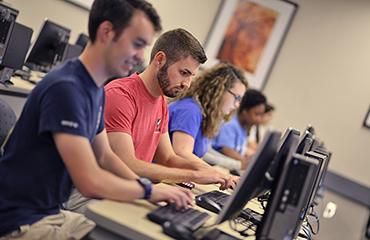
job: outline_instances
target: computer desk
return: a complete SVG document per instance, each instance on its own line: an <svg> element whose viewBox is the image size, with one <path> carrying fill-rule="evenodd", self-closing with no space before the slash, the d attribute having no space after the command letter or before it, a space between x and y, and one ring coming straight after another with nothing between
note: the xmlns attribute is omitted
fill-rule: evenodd
<svg viewBox="0 0 370 240"><path fill-rule="evenodd" d="M161 225L160 225L149 220L146 216L148 213L158 208L156 205L145 200L134 200L136 201L126 203L108 200L102 200L97 202L90 204L87 211L86 216L96 222L98 227L108 230L120 236L125 239L138 239L142 240L163 239L174 239L163 233ZM232 229L227 221L219 225L214 225L218 215L196 205L193 208L209 213L211 216L201 228L197 230L194 234L199 239L205 235L215 227L240 239L244 239L240 234ZM218 185L204 185L196 184L195 188L191 191L194 196L217 189L218 189ZM257 201L252 200L246 206L259 212L263 211ZM227 190L225 191L231 194L233 190ZM247 237L248 240L253 239L253 237Z"/></svg>
<svg viewBox="0 0 370 240"><path fill-rule="evenodd" d="M33 71L32 70L29 80L31 81L24 80L20 77L18 76L14 76L10 78L10 82L6 82L2 84L0 84L0 94L19 97L23 97L26 98L30 92L35 86L36 83L40 81L45 74Z"/></svg>

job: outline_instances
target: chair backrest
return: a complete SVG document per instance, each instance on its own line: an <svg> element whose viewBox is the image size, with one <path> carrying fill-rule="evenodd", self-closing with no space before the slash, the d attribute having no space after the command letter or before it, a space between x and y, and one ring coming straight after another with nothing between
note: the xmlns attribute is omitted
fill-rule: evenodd
<svg viewBox="0 0 370 240"><path fill-rule="evenodd" d="M0 99L0 146L2 146L9 133L12 129L14 125L16 122L16 116L13 110L4 100Z"/></svg>

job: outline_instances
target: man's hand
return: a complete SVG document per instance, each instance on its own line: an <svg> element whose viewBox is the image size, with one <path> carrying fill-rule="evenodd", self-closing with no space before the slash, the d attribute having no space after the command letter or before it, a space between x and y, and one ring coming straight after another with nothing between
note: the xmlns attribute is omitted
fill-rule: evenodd
<svg viewBox="0 0 370 240"><path fill-rule="evenodd" d="M189 189L182 188L175 186L171 186L171 187L163 185L153 185L152 192L150 199L151 200L158 202L163 201L165 201L169 203L174 202L176 202L176 209L182 209L180 208L188 209L188 205L194 206L193 199L193 198Z"/></svg>
<svg viewBox="0 0 370 240"><path fill-rule="evenodd" d="M222 172L215 168L209 165L206 167L204 167L198 170L194 171L195 177L192 181L196 183L203 184L220 184L219 190L225 190L229 188L231 185L231 187L235 187L235 185L234 177L229 174L222 173ZM238 181L237 178L235 178L236 181Z"/></svg>

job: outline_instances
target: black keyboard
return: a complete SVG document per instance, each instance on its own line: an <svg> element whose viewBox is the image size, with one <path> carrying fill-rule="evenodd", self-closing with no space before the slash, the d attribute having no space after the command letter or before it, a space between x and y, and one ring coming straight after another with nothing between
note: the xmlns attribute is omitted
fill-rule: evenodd
<svg viewBox="0 0 370 240"><path fill-rule="evenodd" d="M175 209L175 203L171 203L161 207L147 214L147 217L152 221L161 224L167 221L170 221L177 224L181 224L186 227L192 231L196 231L200 227L206 222L206 220L210 218L209 214L198 210L193 208L178 210Z"/></svg>
<svg viewBox="0 0 370 240"><path fill-rule="evenodd" d="M204 200L200 201L200 197L207 198L211 201L212 201L216 204L222 209L225 204L230 196L229 194L216 190L215 190L197 196L195 197L196 203L197 205L206 209L213 212L218 213L217 210ZM242 210L238 216L239 217L251 222L256 225L260 224L261 220L262 220L263 214L261 214L249 208L246 208Z"/></svg>
<svg viewBox="0 0 370 240"><path fill-rule="evenodd" d="M197 196L195 197L196 203L197 205L202 207L213 212L217 213L219 212L214 211L214 208L210 207L208 207L208 205L205 201L201 201L202 198L206 198L209 200L214 202L215 203L222 209L225 204L226 204L227 200L230 195L226 193L216 190L215 190Z"/></svg>

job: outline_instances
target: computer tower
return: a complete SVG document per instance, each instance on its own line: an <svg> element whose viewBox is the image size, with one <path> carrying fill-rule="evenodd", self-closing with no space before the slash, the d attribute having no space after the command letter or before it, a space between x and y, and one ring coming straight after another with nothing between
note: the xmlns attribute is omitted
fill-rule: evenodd
<svg viewBox="0 0 370 240"><path fill-rule="evenodd" d="M296 234L297 228L299 224L302 211L302 207L307 201L308 192L310 191L314 182L319 166L319 161L315 159L298 154L293 154L286 159L284 166L279 176L275 181L268 201L266 210L263 216L262 221L256 232L256 239L261 240L288 240L293 239Z"/></svg>

